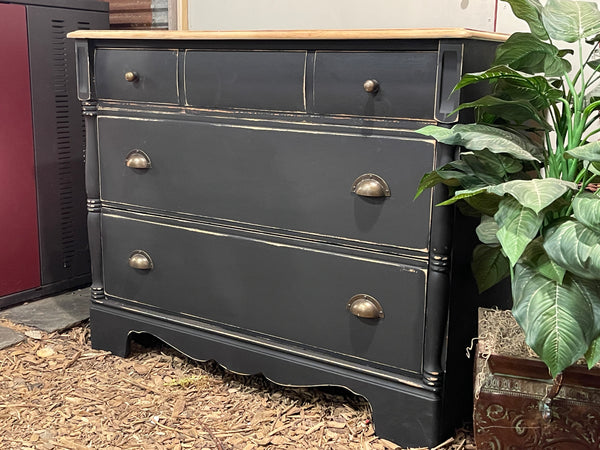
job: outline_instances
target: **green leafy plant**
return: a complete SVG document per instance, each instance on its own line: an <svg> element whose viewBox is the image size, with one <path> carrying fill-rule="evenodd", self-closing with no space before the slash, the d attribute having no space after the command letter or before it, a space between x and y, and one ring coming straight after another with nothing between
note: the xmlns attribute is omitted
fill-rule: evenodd
<svg viewBox="0 0 600 450"><path fill-rule="evenodd" d="M417 131L443 143L465 148L460 158L424 175L416 195L440 183L449 186L450 198L441 205L459 202L463 212L480 215L481 222L476 231L481 243L474 250L472 268L481 292L508 277L512 280L513 314L525 333L527 343L547 365L553 377L584 355L590 368L600 360L600 199L594 183L600 179L600 144L593 139L600 129L597 122L600 99L595 97L596 86L600 80L600 61L594 57L600 38L600 13L595 3L569 0L549 0L543 5L537 0L503 0L509 3L514 14L528 23L531 33L514 33L498 48L493 66L484 72L464 75L455 89L482 82L491 84L491 94L472 102L460 105L459 109L474 108L476 123L455 125L451 128L427 126ZM574 44L575 50L559 48L566 42Z"/></svg>

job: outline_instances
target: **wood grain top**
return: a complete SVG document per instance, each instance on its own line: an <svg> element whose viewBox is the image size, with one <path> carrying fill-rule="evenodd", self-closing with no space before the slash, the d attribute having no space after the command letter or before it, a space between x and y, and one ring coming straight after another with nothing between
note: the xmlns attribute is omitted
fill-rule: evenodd
<svg viewBox="0 0 600 450"><path fill-rule="evenodd" d="M69 33L66 37L80 39L146 39L169 40L323 40L398 39L471 39L497 41L505 41L509 36L504 34L459 28L427 28L425 29L376 29L354 30L267 30L245 31L195 31L137 30L80 30Z"/></svg>

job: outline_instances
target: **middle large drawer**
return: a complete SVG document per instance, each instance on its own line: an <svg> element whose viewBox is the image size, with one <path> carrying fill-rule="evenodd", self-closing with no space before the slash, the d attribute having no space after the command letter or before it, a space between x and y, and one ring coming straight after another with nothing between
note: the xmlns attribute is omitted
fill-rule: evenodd
<svg viewBox="0 0 600 450"><path fill-rule="evenodd" d="M370 242L424 251L428 248L431 198L424 195L414 202L413 197L421 174L432 169L434 162L434 145L430 142L403 136L369 136L305 130L278 129L197 122L99 117L101 200L171 212L216 218L331 237ZM355 180L363 174L376 174L387 182L391 194L387 197L362 197L352 192Z"/></svg>

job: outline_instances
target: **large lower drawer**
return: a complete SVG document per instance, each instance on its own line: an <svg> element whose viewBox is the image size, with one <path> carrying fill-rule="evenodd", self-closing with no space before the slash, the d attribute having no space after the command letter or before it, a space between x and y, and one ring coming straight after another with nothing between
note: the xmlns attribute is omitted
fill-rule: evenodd
<svg viewBox="0 0 600 450"><path fill-rule="evenodd" d="M100 117L99 122L99 139L101 174L101 195L103 200L250 223L273 227L421 250L428 249L431 198L424 194L417 201L413 199L421 174L433 168L434 146L431 142L403 137L370 136L243 127L191 122L140 120ZM354 180L365 173L375 173L387 181L392 196L378 198L357 196L352 191ZM145 169L126 167L126 157L134 150L142 150L152 167Z"/></svg>
<svg viewBox="0 0 600 450"><path fill-rule="evenodd" d="M420 372L423 343L426 273L424 269L410 267L396 262L374 260L368 253L355 255L335 253L329 249L302 247L302 241L288 240L274 242L257 233L238 235L224 228L214 227L199 228L191 222L177 221L159 223L151 216L141 214L123 218L105 211L102 216L104 283L106 295L150 305L169 312L192 316L258 333L264 338L274 337L307 346L415 372ZM347 310L348 301L357 294L367 294L376 299L383 309L384 317L377 319L359 319ZM132 252L142 250L152 261L152 270L131 268L127 263Z"/></svg>

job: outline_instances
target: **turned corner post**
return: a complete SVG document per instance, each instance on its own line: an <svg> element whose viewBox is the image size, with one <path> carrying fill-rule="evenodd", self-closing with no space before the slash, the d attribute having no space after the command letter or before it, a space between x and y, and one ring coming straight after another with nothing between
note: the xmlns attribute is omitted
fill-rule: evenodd
<svg viewBox="0 0 600 450"><path fill-rule="evenodd" d="M429 252L429 265L427 287L425 332L423 366L423 382L427 385L434 387L441 387L443 383L444 361L444 352L447 329L447 323L450 288L451 256L454 208L449 206L432 206L430 243ZM443 144L436 143L436 167L440 167L454 159L454 147ZM433 189L432 198L432 204L436 205L448 198L447 186L439 185Z"/></svg>
<svg viewBox="0 0 600 450"><path fill-rule="evenodd" d="M101 209L99 173L98 141L97 124L98 106L95 100L91 74L92 68L92 62L90 58L89 43L85 40L76 40L75 44L76 56L76 71L78 91L78 97L82 104L82 114L84 118L86 135L85 146L85 179L88 215L87 220L89 245L90 251L92 280L91 295L91 300L100 300L104 298L104 292L102 268L101 235L100 215Z"/></svg>

